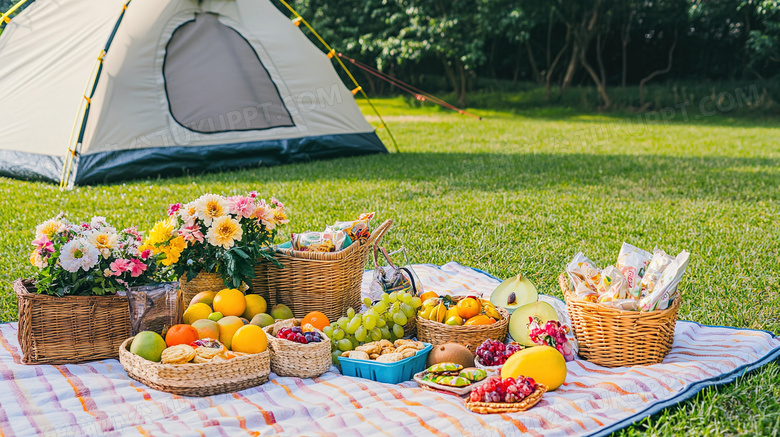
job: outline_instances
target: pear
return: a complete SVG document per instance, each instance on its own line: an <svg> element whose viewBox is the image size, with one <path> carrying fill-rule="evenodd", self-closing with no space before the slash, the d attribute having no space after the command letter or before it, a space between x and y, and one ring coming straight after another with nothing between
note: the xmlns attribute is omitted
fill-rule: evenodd
<svg viewBox="0 0 780 437"><path fill-rule="evenodd" d="M505 308L510 314L516 309L538 300L538 293L536 287L525 277L519 274L502 282L492 293L489 300L496 306Z"/></svg>

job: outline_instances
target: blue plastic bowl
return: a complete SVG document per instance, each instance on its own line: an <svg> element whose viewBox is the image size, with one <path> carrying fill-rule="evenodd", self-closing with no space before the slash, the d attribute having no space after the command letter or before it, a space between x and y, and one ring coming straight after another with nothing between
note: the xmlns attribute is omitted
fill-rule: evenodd
<svg viewBox="0 0 780 437"><path fill-rule="evenodd" d="M413 356L393 363L384 363L368 360L364 360L344 358L339 358L342 374L346 376L353 376L384 383L397 384L406 381L412 380L414 375L426 369L427 357L432 348L431 344L425 343L425 347Z"/></svg>

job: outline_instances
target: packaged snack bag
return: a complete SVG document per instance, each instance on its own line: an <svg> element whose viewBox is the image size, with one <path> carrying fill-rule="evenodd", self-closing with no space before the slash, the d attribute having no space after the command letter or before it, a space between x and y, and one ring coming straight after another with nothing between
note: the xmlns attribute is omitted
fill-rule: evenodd
<svg viewBox="0 0 780 437"><path fill-rule="evenodd" d="M566 270L574 287L574 293L579 299L594 300L598 295L598 285L601 280L601 272L599 268L581 252L578 252L573 259L567 266Z"/></svg>
<svg viewBox="0 0 780 437"><path fill-rule="evenodd" d="M616 266L621 273L625 278L627 283L629 294L636 299L640 299L642 289L641 284L641 280L645 272L647 266L651 259L651 255L648 251L643 250L624 242L621 249Z"/></svg>
<svg viewBox="0 0 780 437"><path fill-rule="evenodd" d="M629 298L627 282L625 278L615 266L609 266L601 271L601 281L599 287L600 294L598 300L599 303L611 302Z"/></svg>
<svg viewBox="0 0 780 437"><path fill-rule="evenodd" d="M602 304L613 308L625 311L638 311L639 309L638 305L638 301L632 298L628 299L619 299L607 302L603 302Z"/></svg>
<svg viewBox="0 0 780 437"><path fill-rule="evenodd" d="M686 251L682 251L664 270L653 291L639 301L639 307L641 311L648 311L663 310L668 308L670 303L679 293L677 287L688 266L690 254Z"/></svg>
<svg viewBox="0 0 780 437"><path fill-rule="evenodd" d="M331 228L336 231L342 230L345 231L352 241L356 241L367 238L371 235L370 222L375 215L375 211L370 213L364 213L359 216L358 220L346 222L336 222Z"/></svg>
<svg viewBox="0 0 780 437"><path fill-rule="evenodd" d="M642 279L641 284L644 295L651 293L654 289L663 272L666 268L675 258L667 254L663 250L656 248L654 250L652 258Z"/></svg>
<svg viewBox="0 0 780 437"><path fill-rule="evenodd" d="M292 234L291 238L292 244L292 248L295 250L315 252L332 252L341 250L347 234L343 231L331 232L312 232L310 231L298 234Z"/></svg>

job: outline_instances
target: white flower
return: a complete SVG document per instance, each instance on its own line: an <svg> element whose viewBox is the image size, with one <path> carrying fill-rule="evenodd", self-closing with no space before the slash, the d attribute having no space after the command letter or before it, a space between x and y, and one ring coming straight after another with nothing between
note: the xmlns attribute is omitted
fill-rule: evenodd
<svg viewBox="0 0 780 437"><path fill-rule="evenodd" d="M112 249L116 248L118 243L118 234L108 232L101 230L94 230L87 233L87 239L89 243L97 248L105 259L109 257Z"/></svg>
<svg viewBox="0 0 780 437"><path fill-rule="evenodd" d="M196 210L194 202L192 202L182 206L178 212L183 222L188 226L193 226L197 217Z"/></svg>
<svg viewBox="0 0 780 437"><path fill-rule="evenodd" d="M196 216L203 222L205 226L210 226L213 220L230 214L230 202L225 198L221 196L212 194L206 194L193 202Z"/></svg>
<svg viewBox="0 0 780 437"><path fill-rule="evenodd" d="M223 216L214 220L213 224L209 229L206 236L209 243L214 246L220 246L227 250L234 245L235 241L240 241L243 234L243 229L238 221L227 216Z"/></svg>
<svg viewBox="0 0 780 437"><path fill-rule="evenodd" d="M63 269L72 273L76 272L80 269L88 271L98 263L100 255L100 251L87 240L82 238L70 241L63 246L60 257L60 263Z"/></svg>
<svg viewBox="0 0 780 437"><path fill-rule="evenodd" d="M67 227L60 221L55 219L51 219L44 222L36 227L36 239L37 239L44 235L51 240L54 235L61 231Z"/></svg>

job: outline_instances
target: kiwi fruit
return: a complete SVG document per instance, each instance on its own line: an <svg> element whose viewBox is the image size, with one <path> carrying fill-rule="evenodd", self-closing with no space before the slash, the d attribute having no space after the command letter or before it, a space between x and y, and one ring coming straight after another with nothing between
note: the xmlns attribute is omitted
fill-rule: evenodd
<svg viewBox="0 0 780 437"><path fill-rule="evenodd" d="M467 347L456 343L448 343L440 345L434 346L428 356L427 361L427 368L437 363L448 362L459 364L465 368L474 367L474 356Z"/></svg>

